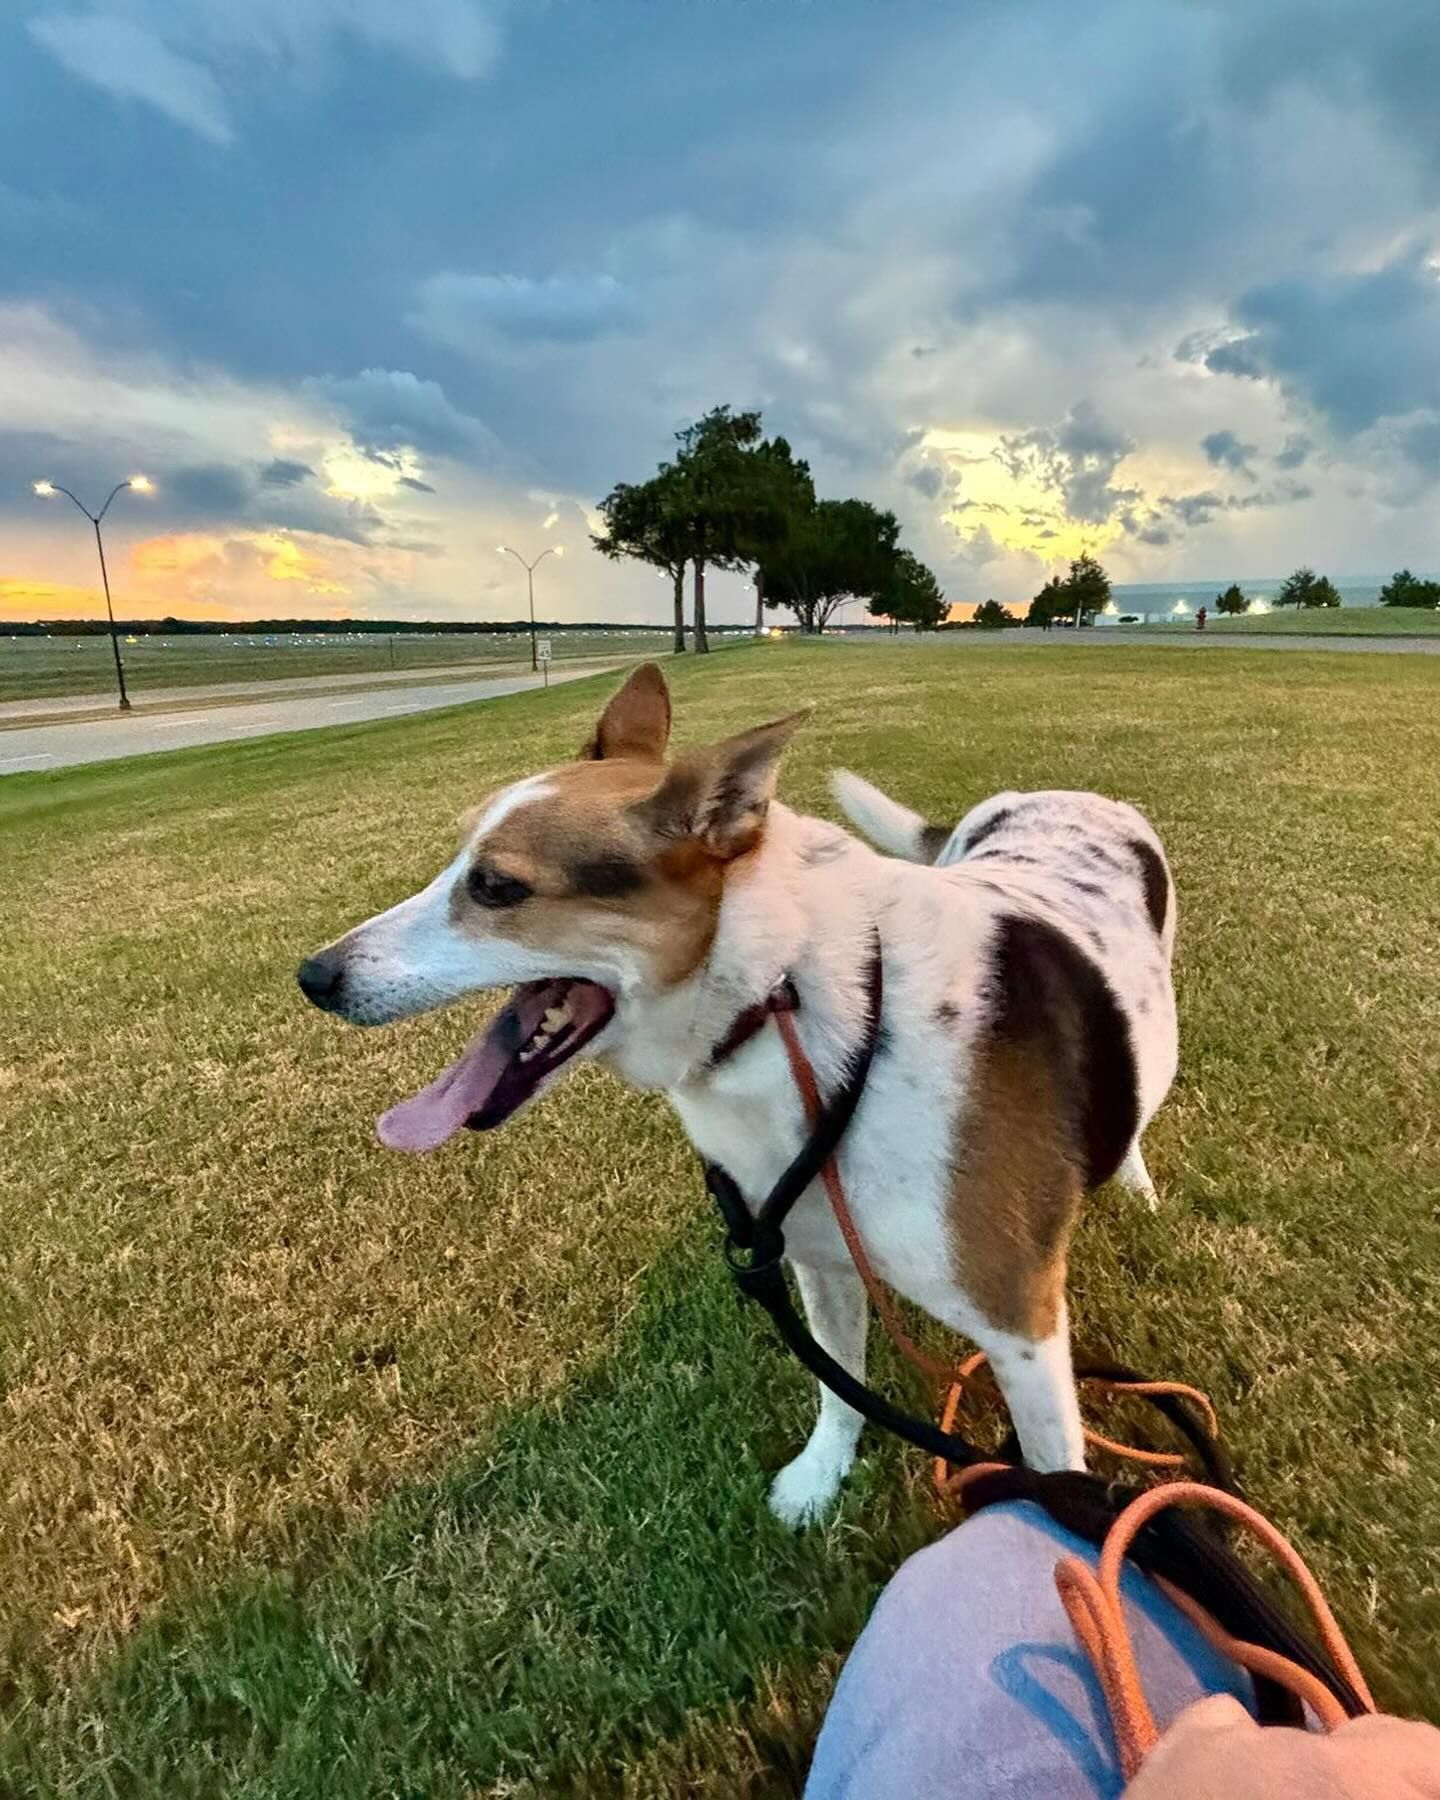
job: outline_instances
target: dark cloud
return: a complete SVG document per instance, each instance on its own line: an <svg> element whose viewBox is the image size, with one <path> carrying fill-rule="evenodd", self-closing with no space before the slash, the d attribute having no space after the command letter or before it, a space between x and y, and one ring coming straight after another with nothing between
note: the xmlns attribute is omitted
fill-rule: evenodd
<svg viewBox="0 0 1440 1800"><path fill-rule="evenodd" d="M908 486L925 498L933 501L941 495L946 486L946 477L942 468L937 464L925 462L906 472L902 478Z"/></svg>
<svg viewBox="0 0 1440 1800"><path fill-rule="evenodd" d="M497 450L493 435L481 421L456 408L438 383L405 370L370 368L351 378L313 378L304 382L305 393L334 409L359 446L375 460L399 468L397 453L403 449L483 463L493 461Z"/></svg>
<svg viewBox="0 0 1440 1800"><path fill-rule="evenodd" d="M1226 499L1213 489L1182 496L1162 496L1159 505L1185 526L1194 526L1207 524L1226 507Z"/></svg>
<svg viewBox="0 0 1440 1800"><path fill-rule="evenodd" d="M401 485L417 492L432 494L436 492L435 488L430 484L416 478L403 474L399 479Z"/></svg>
<svg viewBox="0 0 1440 1800"><path fill-rule="evenodd" d="M1313 497L1313 489L1300 481L1281 482L1275 489L1227 498L1226 505L1229 510L1239 512L1268 509L1297 503Z"/></svg>
<svg viewBox="0 0 1440 1800"><path fill-rule="evenodd" d="M1224 82L1240 102L1252 107L1303 84L1330 97L1348 113L1376 109L1433 181L1440 172L1440 119L1434 104L1434 77L1440 65L1440 13L1431 0L1388 0L1362 8L1337 0L1271 0L1261 7L1244 0L1217 0L1227 28L1221 40Z"/></svg>
<svg viewBox="0 0 1440 1800"><path fill-rule="evenodd" d="M1281 449L1272 459L1275 467L1286 470L1293 469L1303 465L1312 453L1313 445L1310 439L1302 434L1292 434L1285 441Z"/></svg>
<svg viewBox="0 0 1440 1800"><path fill-rule="evenodd" d="M1244 443L1232 429L1222 429L1208 434L1200 442L1209 462L1215 466L1228 468L1254 478L1248 462L1259 452L1256 445Z"/></svg>
<svg viewBox="0 0 1440 1800"><path fill-rule="evenodd" d="M177 468L164 475L163 486L167 511L210 519L229 519L244 516L254 498L259 482L254 472L226 464L213 463Z"/></svg>
<svg viewBox="0 0 1440 1800"><path fill-rule="evenodd" d="M315 472L309 465L288 459L276 458L261 468L259 478L262 486L273 487L292 487L312 477Z"/></svg>
<svg viewBox="0 0 1440 1800"><path fill-rule="evenodd" d="M1192 528L1208 525L1220 514L1252 512L1293 504L1311 497L1312 490L1299 482L1289 481L1268 490L1226 495L1211 489L1184 495L1161 495L1151 510L1134 512L1125 527L1146 542L1168 541L1145 536L1145 529L1167 530L1170 525Z"/></svg>
<svg viewBox="0 0 1440 1800"><path fill-rule="evenodd" d="M1044 427L1002 438L998 455L1016 478L1030 477L1060 494L1068 517L1085 524L1108 521L1125 504L1138 498L1138 490L1115 487L1112 483L1117 466L1136 447L1133 439L1103 418L1091 401L1078 401L1058 427Z"/></svg>
<svg viewBox="0 0 1440 1800"><path fill-rule="evenodd" d="M1203 359L1211 372L1274 382L1288 397L1310 409L1343 436L1355 435L1385 418L1440 408L1440 281L1424 256L1413 251L1372 272L1289 278L1249 290L1236 301L1231 314L1245 335L1210 350Z"/></svg>
<svg viewBox="0 0 1440 1800"><path fill-rule="evenodd" d="M464 351L492 336L512 342L581 343L639 322L634 300L613 276L602 273L568 273L536 279L516 274L461 273L447 272L431 276L422 284L411 320L419 331L445 345Z"/></svg>
<svg viewBox="0 0 1440 1800"><path fill-rule="evenodd" d="M1431 419L1406 427L1400 434L1403 453L1416 468L1432 475L1440 475L1440 420Z"/></svg>
<svg viewBox="0 0 1440 1800"><path fill-rule="evenodd" d="M265 479L274 465L214 462L167 467L163 462L153 468L156 490L147 503L157 528L238 527L302 530L358 544L370 544L384 533L384 519L373 505L307 490L299 480L277 486Z"/></svg>

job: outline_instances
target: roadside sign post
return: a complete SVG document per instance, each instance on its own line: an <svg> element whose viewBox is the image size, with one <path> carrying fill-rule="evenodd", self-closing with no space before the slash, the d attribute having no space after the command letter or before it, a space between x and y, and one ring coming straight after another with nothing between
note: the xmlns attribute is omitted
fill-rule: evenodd
<svg viewBox="0 0 1440 1800"><path fill-rule="evenodd" d="M548 669L552 653L552 642L548 639L543 639L538 641L537 650L537 657L542 672L544 688L548 689Z"/></svg>

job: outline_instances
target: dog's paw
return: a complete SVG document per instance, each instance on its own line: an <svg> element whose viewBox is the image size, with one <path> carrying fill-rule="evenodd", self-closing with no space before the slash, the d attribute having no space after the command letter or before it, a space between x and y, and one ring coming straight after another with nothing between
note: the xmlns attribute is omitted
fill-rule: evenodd
<svg viewBox="0 0 1440 1800"><path fill-rule="evenodd" d="M831 1509L849 1467L849 1460L840 1463L829 1453L813 1454L808 1447L777 1475L770 1489L769 1506L773 1515L787 1528L798 1529L818 1521Z"/></svg>

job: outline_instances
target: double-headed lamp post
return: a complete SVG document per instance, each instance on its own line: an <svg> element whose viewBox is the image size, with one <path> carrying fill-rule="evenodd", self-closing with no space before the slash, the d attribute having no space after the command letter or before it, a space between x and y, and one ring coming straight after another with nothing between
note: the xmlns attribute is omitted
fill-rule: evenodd
<svg viewBox="0 0 1440 1800"><path fill-rule="evenodd" d="M33 488L36 495L46 498L60 494L69 499L90 521L94 529L106 604L110 638L117 680L119 710L130 710L131 705L126 689L123 665L120 653L103 546L101 524L118 494L127 489L139 493L153 492L153 485L147 476L137 474L116 484L98 513L91 512L68 488L47 479L34 482Z"/></svg>
<svg viewBox="0 0 1440 1800"><path fill-rule="evenodd" d="M538 672L538 661L534 604L533 571L550 553L563 558L564 551L562 545L551 545L532 561L527 561L518 551L507 545L497 545L497 553L511 555L526 569L529 601L529 617L532 660L532 672Z"/></svg>

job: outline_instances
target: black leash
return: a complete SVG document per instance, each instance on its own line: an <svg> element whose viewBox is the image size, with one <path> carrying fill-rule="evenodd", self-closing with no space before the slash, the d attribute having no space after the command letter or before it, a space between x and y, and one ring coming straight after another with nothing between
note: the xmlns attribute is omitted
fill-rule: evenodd
<svg viewBox="0 0 1440 1800"><path fill-rule="evenodd" d="M1060 1526L1098 1548L1121 1511L1144 1489L1081 1472L1040 1473L1024 1467L1013 1432L997 1452L983 1451L964 1437L899 1409L840 1365L815 1339L795 1307L783 1272L785 1219L838 1148L863 1095L880 1036L883 1001L883 960L878 932L871 932L865 1027L842 1081L789 1166L753 1214L729 1173L715 1163L704 1164L705 1183L725 1223L725 1258L739 1293L763 1306L783 1343L815 1377L868 1421L960 1469L1003 1463L971 1478L963 1496L967 1514L1006 1500L1033 1500ZM1146 1523L1129 1550L1130 1560L1150 1575L1169 1580L1199 1602L1232 1636L1273 1649L1322 1680L1353 1718L1367 1709L1322 1648L1291 1623L1215 1529L1170 1508ZM1175 1394L1143 1394L1189 1443L1212 1486L1240 1494L1229 1455L1215 1435ZM799 1009L795 985L787 979L766 1001L746 1010L721 1046L728 1055L754 1034L774 1011ZM1278 1683L1254 1677L1257 1706L1262 1723L1300 1724L1304 1718L1298 1700ZM1119 1363L1077 1362L1076 1379L1099 1378L1123 1388L1144 1378Z"/></svg>

